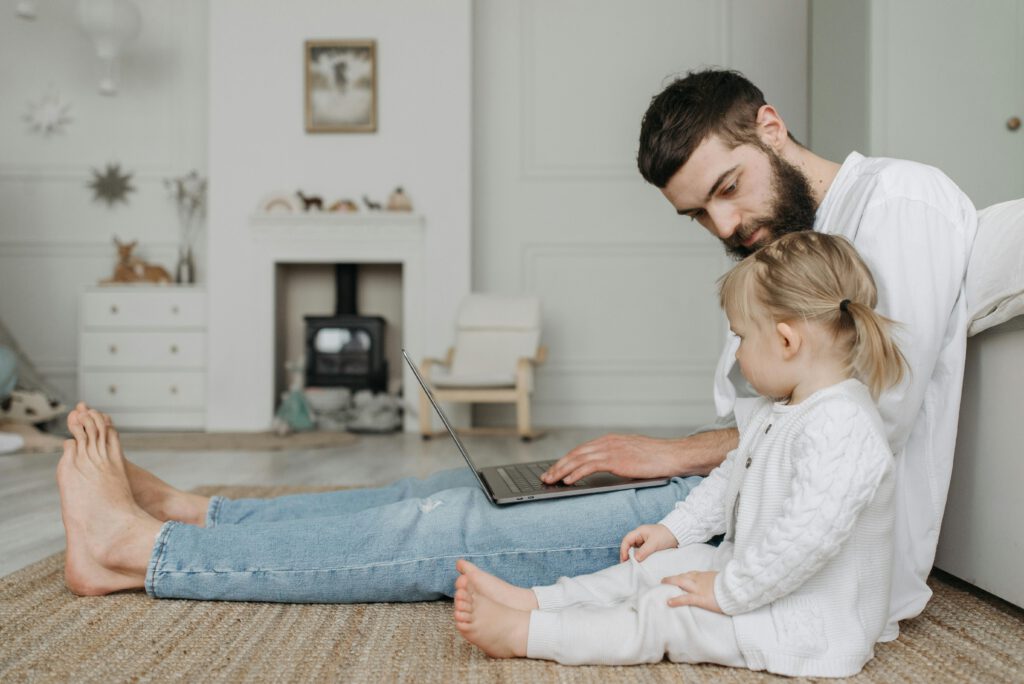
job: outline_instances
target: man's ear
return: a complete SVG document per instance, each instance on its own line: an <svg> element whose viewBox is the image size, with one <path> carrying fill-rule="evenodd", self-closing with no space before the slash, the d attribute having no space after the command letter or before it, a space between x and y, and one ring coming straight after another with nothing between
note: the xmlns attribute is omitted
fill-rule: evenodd
<svg viewBox="0 0 1024 684"><path fill-rule="evenodd" d="M784 121L772 105L765 104L759 108L755 123L758 135L762 142L779 154L788 138L788 129Z"/></svg>
<svg viewBox="0 0 1024 684"><path fill-rule="evenodd" d="M776 325L776 332L780 339L781 346L784 360L790 360L798 353L802 344L802 337L797 329L788 323L781 322Z"/></svg>

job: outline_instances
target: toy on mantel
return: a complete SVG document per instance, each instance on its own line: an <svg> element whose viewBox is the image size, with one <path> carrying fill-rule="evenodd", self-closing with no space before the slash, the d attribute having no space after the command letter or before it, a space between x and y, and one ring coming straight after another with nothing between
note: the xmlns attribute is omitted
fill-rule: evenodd
<svg viewBox="0 0 1024 684"><path fill-rule="evenodd" d="M368 209L372 211L382 210L382 204L372 200L365 195L363 195L362 199Z"/></svg>
<svg viewBox="0 0 1024 684"><path fill-rule="evenodd" d="M137 240L129 243L121 243L115 235L114 242L117 247L119 260L115 267L113 277L99 281L101 285L128 283L134 283L147 282L159 284L167 284L173 281L167 270L158 265L152 264L132 255L133 250L137 245Z"/></svg>
<svg viewBox="0 0 1024 684"><path fill-rule="evenodd" d="M387 202L387 210L392 211L412 211L413 207L410 198L399 185L390 195Z"/></svg>
<svg viewBox="0 0 1024 684"><path fill-rule="evenodd" d="M300 189L295 193L303 203L303 210L307 212L316 209L314 210L323 211L323 199L319 196L305 195Z"/></svg>
<svg viewBox="0 0 1024 684"><path fill-rule="evenodd" d="M327 211L338 213L349 213L358 212L359 208L357 204L353 201L348 199L340 199L328 206Z"/></svg>

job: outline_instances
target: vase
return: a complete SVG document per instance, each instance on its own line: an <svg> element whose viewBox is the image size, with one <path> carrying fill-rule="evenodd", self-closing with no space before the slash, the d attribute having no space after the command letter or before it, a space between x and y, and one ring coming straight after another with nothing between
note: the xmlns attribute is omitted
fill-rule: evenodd
<svg viewBox="0 0 1024 684"><path fill-rule="evenodd" d="M179 284L193 284L196 282L195 263L193 253L190 246L179 251L179 258L176 269L176 282Z"/></svg>

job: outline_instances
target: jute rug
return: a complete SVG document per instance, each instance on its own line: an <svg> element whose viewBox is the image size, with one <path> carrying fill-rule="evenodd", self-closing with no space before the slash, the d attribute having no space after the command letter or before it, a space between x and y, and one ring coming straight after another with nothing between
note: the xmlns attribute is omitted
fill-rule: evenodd
<svg viewBox="0 0 1024 684"><path fill-rule="evenodd" d="M452 625L450 602L356 605L295 605L153 600L140 592L95 598L74 597L63 586L63 554L57 554L0 580L0 682L274 681L459 682L762 682L783 678L715 666L692 666L667 663L629 667L566 667L547 662L491 660L462 640ZM878 646L876 657L853 682L1024 682L1024 612L946 576L935 576L929 582L935 594L923 615L905 624L899 640ZM297 488L217 488L228 496L265 496L296 492Z"/></svg>
<svg viewBox="0 0 1024 684"><path fill-rule="evenodd" d="M353 444L358 440L357 436L344 432L334 432L317 431L313 432L301 432L280 436L273 432L239 433L161 432L149 432L121 433L122 446L129 451L150 450L193 451L271 451L341 447Z"/></svg>

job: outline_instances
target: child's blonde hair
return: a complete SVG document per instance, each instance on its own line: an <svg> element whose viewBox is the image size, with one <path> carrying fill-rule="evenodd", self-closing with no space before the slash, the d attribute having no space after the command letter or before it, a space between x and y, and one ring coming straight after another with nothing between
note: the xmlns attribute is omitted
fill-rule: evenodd
<svg viewBox="0 0 1024 684"><path fill-rule="evenodd" d="M739 316L744 320L780 322L794 319L812 321L829 329L846 361L848 372L865 383L875 399L888 387L900 382L907 371L905 358L891 337L890 328L894 322L876 313L877 290L872 274L852 245L845 238L809 231L802 231L782 236L746 258L726 274L720 281L721 305L730 317Z"/></svg>

